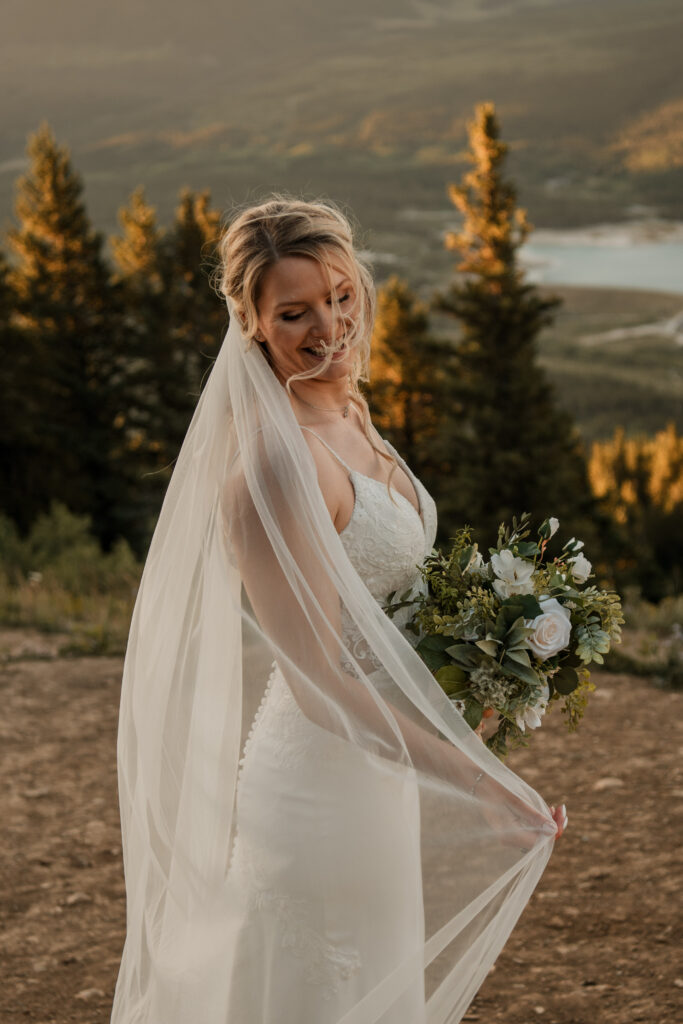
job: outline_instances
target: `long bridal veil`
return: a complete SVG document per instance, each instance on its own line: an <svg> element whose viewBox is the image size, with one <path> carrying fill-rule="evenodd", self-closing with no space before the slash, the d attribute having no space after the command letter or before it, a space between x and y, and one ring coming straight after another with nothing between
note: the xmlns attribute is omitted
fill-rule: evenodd
<svg viewBox="0 0 683 1024"><path fill-rule="evenodd" d="M523 910L550 856L557 828L543 799L486 748L464 721L396 625L382 611L350 563L319 489L314 463L286 395L257 345L249 345L229 300L230 323L179 454L148 553L134 609L124 665L118 740L119 791L127 899L127 933L113 1007L113 1024L227 1024L230 891L226 882L235 828L235 796L246 733L276 661L299 708L331 755L342 750L359 765L348 781L348 806L358 799L358 779L385 776L419 813L405 815L405 827L414 846L418 881L394 879L397 893L407 884L420 909L420 924L406 940L407 955L387 970L343 1017L344 1024L376 1024L416 981L424 982L429 1024L459 1021ZM302 831L298 853L313 878L326 866L307 862L317 848ZM389 678L402 699L394 704L376 680ZM349 625L364 643L348 644ZM262 984L267 989L269 965L264 958Z"/></svg>

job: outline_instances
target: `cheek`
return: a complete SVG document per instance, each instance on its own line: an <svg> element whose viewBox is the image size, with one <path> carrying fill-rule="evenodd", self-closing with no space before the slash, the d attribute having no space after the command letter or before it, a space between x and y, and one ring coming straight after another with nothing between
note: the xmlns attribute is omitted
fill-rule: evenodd
<svg viewBox="0 0 683 1024"><path fill-rule="evenodd" d="M302 340L303 330L294 323L290 324L276 324L269 334L269 346L274 357L278 361L290 363L299 358L297 350Z"/></svg>

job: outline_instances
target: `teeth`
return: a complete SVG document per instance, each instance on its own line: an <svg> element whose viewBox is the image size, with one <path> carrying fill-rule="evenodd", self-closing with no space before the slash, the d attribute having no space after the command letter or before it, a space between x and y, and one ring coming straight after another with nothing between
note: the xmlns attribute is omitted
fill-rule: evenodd
<svg viewBox="0 0 683 1024"><path fill-rule="evenodd" d="M305 350L311 352L317 356L323 356L327 353L327 349L321 348L317 348L309 347ZM346 346L344 346L333 354L338 354L343 351L344 351Z"/></svg>

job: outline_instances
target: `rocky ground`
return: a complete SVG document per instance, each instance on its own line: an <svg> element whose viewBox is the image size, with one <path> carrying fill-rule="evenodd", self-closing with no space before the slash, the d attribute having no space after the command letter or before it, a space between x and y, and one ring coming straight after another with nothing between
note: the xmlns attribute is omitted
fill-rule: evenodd
<svg viewBox="0 0 683 1024"><path fill-rule="evenodd" d="M554 708L530 748L513 753L508 763L552 803L566 802L570 821L526 910L464 1019L485 1024L632 1024L681 1024L683 1017L682 925L680 916L683 774L683 693L663 690L635 677L601 672L580 732L567 736L559 709ZM5 659L0 668L1 875L0 880L0 1020L5 1024L28 1021L43 1024L95 1024L108 1021L124 933L125 909L116 785L115 738L122 661L118 658L56 658L57 639L6 631L0 637Z"/></svg>

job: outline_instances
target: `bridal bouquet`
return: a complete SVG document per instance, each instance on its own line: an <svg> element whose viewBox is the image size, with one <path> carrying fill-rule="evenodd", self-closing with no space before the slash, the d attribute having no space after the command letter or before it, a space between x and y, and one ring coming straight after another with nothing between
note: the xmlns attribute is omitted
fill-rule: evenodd
<svg viewBox="0 0 683 1024"><path fill-rule="evenodd" d="M434 551L419 569L426 585L417 599L412 592L390 595L385 609L391 617L398 608L415 607L406 627L419 637L416 650L474 730L484 717L499 714L498 730L485 742L500 757L505 757L511 747L528 745L526 730L541 726L541 717L552 702L562 699L569 731L575 730L584 712L589 692L595 689L587 667L591 662L602 663L613 642L621 642L621 598L616 592L585 585L593 568L581 550L584 542L571 538L552 562L543 562L545 547L560 525L554 517L545 520L538 529L538 541L528 540L530 513L523 513L519 522L514 516L512 529L500 523L496 548L490 548L488 562L471 540L471 526L458 529L448 554Z"/></svg>

